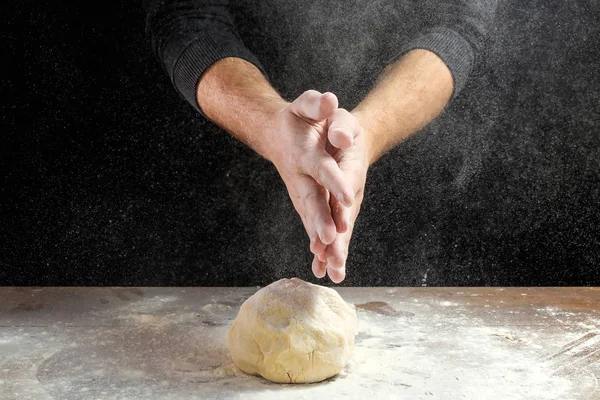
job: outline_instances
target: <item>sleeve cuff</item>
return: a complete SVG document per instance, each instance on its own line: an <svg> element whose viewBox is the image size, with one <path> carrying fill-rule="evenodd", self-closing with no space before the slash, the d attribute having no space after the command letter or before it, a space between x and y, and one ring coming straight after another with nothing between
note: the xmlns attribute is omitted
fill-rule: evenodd
<svg viewBox="0 0 600 400"><path fill-rule="evenodd" d="M428 50L434 53L443 60L451 72L453 79L453 93L452 98L456 97L465 85L474 63L474 53L472 47L465 38L454 30L444 27L437 27L414 39L402 47L401 52L394 59L394 60L412 50L419 49L423 49Z"/></svg>
<svg viewBox="0 0 600 400"><path fill-rule="evenodd" d="M210 66L221 59L229 57L235 57L243 59L253 64L260 69L262 73L267 75L255 55L235 38L228 38L224 37L217 40L209 36L205 35L190 43L180 55L174 67L171 79L175 87L184 98L199 112L204 116L196 98L196 91L197 85L201 77Z"/></svg>

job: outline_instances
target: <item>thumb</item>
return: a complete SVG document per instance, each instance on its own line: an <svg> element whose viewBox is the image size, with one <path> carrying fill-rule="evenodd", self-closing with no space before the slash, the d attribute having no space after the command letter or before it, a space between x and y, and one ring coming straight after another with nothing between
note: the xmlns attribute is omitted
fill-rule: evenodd
<svg viewBox="0 0 600 400"><path fill-rule="evenodd" d="M290 110L296 115L302 118L317 122L325 120L331 117L334 113L338 106L338 99L333 93L327 92L322 94L314 89L306 91L290 104Z"/></svg>

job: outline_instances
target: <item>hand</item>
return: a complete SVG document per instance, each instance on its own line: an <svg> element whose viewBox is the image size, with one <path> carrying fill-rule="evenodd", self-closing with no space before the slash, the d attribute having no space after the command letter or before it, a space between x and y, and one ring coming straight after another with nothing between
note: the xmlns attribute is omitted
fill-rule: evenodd
<svg viewBox="0 0 600 400"><path fill-rule="evenodd" d="M334 243L337 237L348 230L351 213L344 211L353 206L356 190L350 179L355 177L350 172L354 165L348 164L353 157L352 152L345 155L336 151L351 146L357 125L353 117L345 110L339 110L337 97L331 93L322 94L310 89L278 112L274 126L274 134L269 135L271 143L263 147L268 148L266 156L273 162L284 182L296 210L300 216L310 240L310 248L317 258L326 261L326 247Z"/></svg>
<svg viewBox="0 0 600 400"><path fill-rule="evenodd" d="M335 197L330 197L330 205L334 221L349 221L344 223L346 230L338 233L333 242L326 246L325 257L315 255L312 266L313 273L321 279L326 273L334 283L340 283L345 277L345 266L348 254L349 245L353 230L354 224L358 215L363 198L367 170L370 164L368 141L364 131L354 114L342 109L338 109L334 118L338 121L345 121L344 125L347 132L341 137L352 137L351 144L338 142L338 137L333 136L328 140L333 144L328 146L328 151L336 161L343 172L347 182L351 185L353 196L352 204L350 208L343 207ZM330 132L336 128L332 125Z"/></svg>

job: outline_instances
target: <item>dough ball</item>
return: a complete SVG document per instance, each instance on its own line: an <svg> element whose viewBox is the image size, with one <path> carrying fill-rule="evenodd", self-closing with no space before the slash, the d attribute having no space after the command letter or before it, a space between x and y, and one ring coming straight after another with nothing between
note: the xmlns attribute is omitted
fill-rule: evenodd
<svg viewBox="0 0 600 400"><path fill-rule="evenodd" d="M345 302L335 290L305 282L297 278L279 280L259 290L244 302L228 333L229 348L234 362L240 369L250 374L262 376L271 381L281 383L305 383L321 381L339 373L352 355L357 327L357 316L354 306Z"/></svg>

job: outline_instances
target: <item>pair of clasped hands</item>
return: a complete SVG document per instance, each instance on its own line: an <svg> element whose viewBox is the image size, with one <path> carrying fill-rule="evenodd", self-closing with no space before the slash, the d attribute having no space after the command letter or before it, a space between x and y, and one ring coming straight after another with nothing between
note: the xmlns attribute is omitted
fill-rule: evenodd
<svg viewBox="0 0 600 400"><path fill-rule="evenodd" d="M286 106L276 115L275 130L279 134L270 147L269 156L284 181L295 208L301 218L310 240L310 249L314 256L312 270L316 277L321 278L327 274L334 283L340 283L345 277L349 244L354 225L362 201L369 159L365 132L354 114L338 106L338 99L334 94L308 90Z"/></svg>

